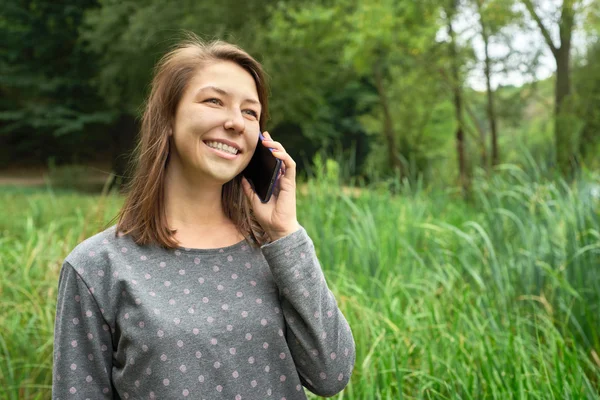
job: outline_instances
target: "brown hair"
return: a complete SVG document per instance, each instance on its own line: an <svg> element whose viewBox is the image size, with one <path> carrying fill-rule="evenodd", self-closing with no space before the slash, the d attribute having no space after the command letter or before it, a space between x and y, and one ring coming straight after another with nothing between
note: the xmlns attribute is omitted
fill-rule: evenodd
<svg viewBox="0 0 600 400"><path fill-rule="evenodd" d="M245 69L254 79L262 109L259 122L262 131L268 116L268 90L262 65L238 46L219 40L205 42L192 33L186 33L187 37L161 58L156 66L150 93L145 104L138 141L132 157L133 178L126 186L127 197L118 215L116 234L131 235L135 242L140 245L153 244L170 249L179 248L177 240L172 236L177 230L171 230L167 225L164 194L165 178L165 170L170 150L168 133L173 124L177 107L190 81L200 68L212 62L231 61ZM233 222L251 245L255 246L264 244L270 239L254 217L249 202L243 192L241 185L241 174L223 185L222 202L225 213Z"/></svg>

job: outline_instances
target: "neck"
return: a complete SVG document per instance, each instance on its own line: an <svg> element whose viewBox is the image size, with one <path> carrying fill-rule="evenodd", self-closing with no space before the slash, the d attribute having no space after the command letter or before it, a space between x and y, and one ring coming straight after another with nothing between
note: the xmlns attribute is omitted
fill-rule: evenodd
<svg viewBox="0 0 600 400"><path fill-rule="evenodd" d="M186 231L204 231L231 223L224 213L221 197L222 185L217 182L208 182L195 178L191 178L191 174L186 174L179 165L170 165L166 170L165 185L165 210L169 228Z"/></svg>

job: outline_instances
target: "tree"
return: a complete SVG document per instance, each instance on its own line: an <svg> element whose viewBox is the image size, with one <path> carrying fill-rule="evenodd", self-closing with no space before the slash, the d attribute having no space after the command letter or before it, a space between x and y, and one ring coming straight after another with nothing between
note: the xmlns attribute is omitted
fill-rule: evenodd
<svg viewBox="0 0 600 400"><path fill-rule="evenodd" d="M494 37L499 34L501 30L519 17L512 9L512 0L474 0L475 7L479 16L480 33L484 46L484 73L486 84L486 95L487 99L486 112L491 136L490 138L492 158L491 159L491 165L497 165L500 161L500 152L498 142L498 119L496 107L495 93L491 82L494 71L494 61L490 54L490 44Z"/></svg>
<svg viewBox="0 0 600 400"><path fill-rule="evenodd" d="M485 5L483 0L476 0L475 2L479 16L479 20L481 28L481 34L484 44L484 72L486 83L487 107L487 115L490 128L492 153L492 165L498 164L499 154L497 140L497 125L494 101L494 91L491 84L492 63L489 52L490 36L492 35L488 21L484 13L484 7Z"/></svg>
<svg viewBox="0 0 600 400"><path fill-rule="evenodd" d="M336 115L327 93L342 93L360 81L361 91L351 90L357 97L356 112L361 112L360 123L372 137L371 143L373 151L368 164L387 174L396 172L405 177L428 165L426 157L439 151L443 136L426 134L432 114L443 95L435 66L440 47L435 38L437 30L437 4L432 1L417 2L388 0L365 2L354 0L341 0L334 3L322 4L308 3L304 5L279 7L270 22L269 42L274 51L267 51L266 63L269 70L278 72L273 77L273 91L286 91L286 102L277 104L277 114L307 127L305 134L315 140L334 139L347 135L350 127L340 127L343 131L333 131L325 115ZM439 50L435 55L432 49Z"/></svg>
<svg viewBox="0 0 600 400"><path fill-rule="evenodd" d="M55 147L60 137L76 144L83 131L99 125L104 126L112 121L114 116L105 106L90 84L90 80L95 72L95 66L80 40L78 32L85 10L96 6L96 0L74 1L65 1L60 4L44 1L7 1L0 9L0 36L4 39L0 60L0 91L4 99L0 116L0 137L18 137L23 153L33 153L44 163L49 156L60 155L60 161L73 161L62 154L85 155L86 150L76 146L60 150Z"/></svg>
<svg viewBox="0 0 600 400"><path fill-rule="evenodd" d="M592 166L598 166L598 155L600 151L600 72L597 67L600 60L600 42L596 42L591 44L588 49L586 59L583 64L576 67L573 72L574 84L577 94L577 100L576 102L578 115L583 122L578 148L580 157L584 161L589 161Z"/></svg>
<svg viewBox="0 0 600 400"><path fill-rule="evenodd" d="M455 112L456 124L455 137L457 154L459 171L459 180L464 196L467 196L469 192L470 182L469 174L467 170L467 164L465 146L465 137L464 130L465 124L463 116L463 106L462 83L459 68L459 61L457 48L456 37L453 25L453 21L458 9L458 0L449 0L444 9L446 18L447 29L449 40L448 47L451 75L450 79L452 84L453 100Z"/></svg>
<svg viewBox="0 0 600 400"><path fill-rule="evenodd" d="M577 162L576 158L575 141L570 111L566 105L566 101L571 92L571 68L570 64L572 37L575 26L575 16L581 0L563 0L558 21L559 39L560 44L556 45L552 38L550 29L542 19L540 12L532 0L522 0L525 6L538 27L556 62L556 73L554 114L555 118L554 133L556 154L558 167L563 174L569 177L573 174Z"/></svg>

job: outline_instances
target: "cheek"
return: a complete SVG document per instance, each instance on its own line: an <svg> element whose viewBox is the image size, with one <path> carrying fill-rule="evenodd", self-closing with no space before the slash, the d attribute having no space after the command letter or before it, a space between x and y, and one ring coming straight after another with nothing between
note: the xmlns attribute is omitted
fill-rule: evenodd
<svg viewBox="0 0 600 400"><path fill-rule="evenodd" d="M182 135L194 136L202 133L206 130L211 129L215 126L219 125L220 120L215 112L210 112L200 107L187 106L181 109L177 115L176 124Z"/></svg>
<svg viewBox="0 0 600 400"><path fill-rule="evenodd" d="M178 130L174 135L173 139L176 146L180 152L188 152L190 147L190 136L188 132L184 130Z"/></svg>
<svg viewBox="0 0 600 400"><path fill-rule="evenodd" d="M243 159L241 165L241 170L242 170L247 167L254 153L254 150L247 150L243 155Z"/></svg>
<svg viewBox="0 0 600 400"><path fill-rule="evenodd" d="M178 130L174 135L172 143L174 143L175 149L179 155L182 161L195 163L199 156L201 151L200 146L204 144L199 140L197 135L195 136L191 134L189 130Z"/></svg>
<svg viewBox="0 0 600 400"><path fill-rule="evenodd" d="M248 151L244 154L243 163L243 167L245 168L249 163L252 157L253 153Z"/></svg>
<svg viewBox="0 0 600 400"><path fill-rule="evenodd" d="M257 145L250 145L245 155L247 157L248 163L254 154L256 150ZM257 139L258 141L258 138Z"/></svg>

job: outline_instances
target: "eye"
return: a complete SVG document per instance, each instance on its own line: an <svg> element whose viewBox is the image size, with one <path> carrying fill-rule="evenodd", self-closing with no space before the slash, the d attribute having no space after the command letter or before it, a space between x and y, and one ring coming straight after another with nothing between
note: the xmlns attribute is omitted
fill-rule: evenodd
<svg viewBox="0 0 600 400"><path fill-rule="evenodd" d="M253 110L249 109L244 111L247 111L256 118L258 119L258 113Z"/></svg>
<svg viewBox="0 0 600 400"><path fill-rule="evenodd" d="M206 102L216 104L222 104L222 103L219 99L215 98L210 98L203 101Z"/></svg>

